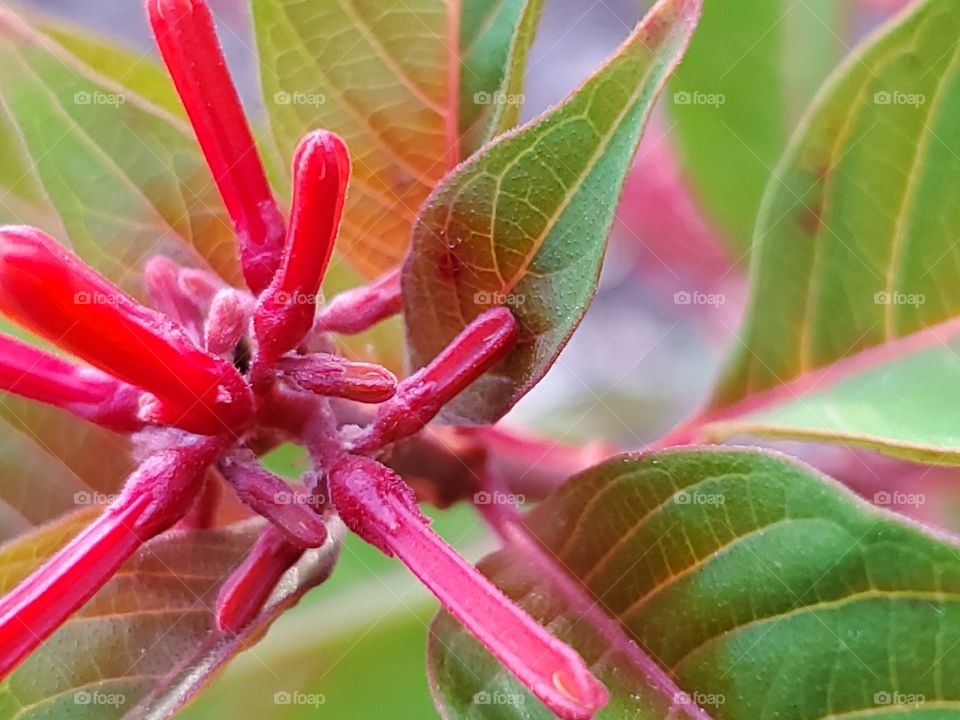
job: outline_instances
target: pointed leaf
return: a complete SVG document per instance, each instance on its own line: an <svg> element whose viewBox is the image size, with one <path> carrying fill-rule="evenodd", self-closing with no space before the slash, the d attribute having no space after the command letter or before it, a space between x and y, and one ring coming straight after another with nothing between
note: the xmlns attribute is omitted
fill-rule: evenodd
<svg viewBox="0 0 960 720"><path fill-rule="evenodd" d="M535 121L487 146L449 177L428 202L414 230L413 249L405 267L403 287L406 321L413 365L421 367L438 354L470 321L492 306L509 304L523 326L519 346L500 366L470 388L450 406L449 418L469 422L493 421L505 412L544 375L581 319L594 294L608 234L621 189L654 99L683 53L698 18L699 0L662 0L612 58L567 99Z"/></svg>
<svg viewBox="0 0 960 720"><path fill-rule="evenodd" d="M458 161L457 124L458 87L456 82L458 13L454 4L445 0L407 0L402 3L384 3L371 0L335 0L306 3L293 0L253 0L252 7L261 67L261 81L274 139L283 158L289 159L302 136L318 128L331 130L343 137L351 151L353 174L338 249L368 278L397 266L406 252L416 212L438 181Z"/></svg>
<svg viewBox="0 0 960 720"><path fill-rule="evenodd" d="M524 100L523 91L527 58L536 34L543 8L543 0L465 0L462 4L460 36L461 56L461 90L459 127L461 142L461 157L467 158L493 137L509 130L518 123Z"/></svg>
<svg viewBox="0 0 960 720"><path fill-rule="evenodd" d="M614 459L575 478L530 515L525 525L538 543L532 548L519 540L480 565L509 593L563 639L571 640L612 692L611 705L597 716L599 720L681 718L812 720L825 717L960 718L960 685L953 680L960 668L960 543L932 535L894 515L875 510L812 469L775 454L727 449L679 451ZM446 718L545 718L551 717L448 616L441 614L433 626L430 659L438 703ZM534 558L553 566L552 574L530 566Z"/></svg>

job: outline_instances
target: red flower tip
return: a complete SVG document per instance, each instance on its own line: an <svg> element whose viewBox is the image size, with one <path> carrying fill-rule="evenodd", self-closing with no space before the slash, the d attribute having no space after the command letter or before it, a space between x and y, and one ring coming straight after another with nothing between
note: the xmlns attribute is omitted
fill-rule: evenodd
<svg viewBox="0 0 960 720"><path fill-rule="evenodd" d="M186 514L201 487L207 467L223 449L223 441L215 438L184 438L181 446L162 450L148 458L129 479L122 494L89 526L0 601L0 680L6 675L102 586L143 543L170 528Z"/></svg>
<svg viewBox="0 0 960 720"><path fill-rule="evenodd" d="M271 190L237 92L231 78L218 40L212 15L205 2L198 0L148 0L145 5L157 45L186 110L238 236L241 264L246 282L255 293L261 292L269 283L280 264L284 233L284 221Z"/></svg>
<svg viewBox="0 0 960 720"><path fill-rule="evenodd" d="M365 403L381 403L393 397L397 386L397 380L393 373L379 365L369 363L353 362L335 355L316 353L306 356L283 358L276 364L279 370L303 389L319 395L342 398Z"/></svg>
<svg viewBox="0 0 960 720"><path fill-rule="evenodd" d="M519 337L519 323L508 308L500 307L486 312L478 317L447 346L431 363L402 382L393 399L381 406L373 423L353 444L353 450L368 452L418 432L451 400L507 355L513 349Z"/></svg>
<svg viewBox="0 0 960 720"><path fill-rule="evenodd" d="M133 432L143 428L143 423L137 416L141 391L117 380L93 368L79 366L9 337L0 334L0 388L24 397L64 409L82 418L119 432Z"/></svg>
<svg viewBox="0 0 960 720"><path fill-rule="evenodd" d="M389 555L395 555L427 585L449 611L543 702L560 717L569 720L588 720L606 703L607 691L591 674L585 663L575 651L554 637L516 605L478 571L455 553L442 539L430 530L416 506L412 491L396 474L372 459L346 455L329 472L329 482L332 499L344 523L353 531Z"/></svg>
<svg viewBox="0 0 960 720"><path fill-rule="evenodd" d="M400 312L402 308L401 271L397 269L387 273L372 283L339 294L320 310L314 325L315 332L330 332L351 335L361 333L379 322Z"/></svg>
<svg viewBox="0 0 960 720"><path fill-rule="evenodd" d="M242 376L227 362L198 349L180 327L153 310L142 307L39 230L23 227L0 228L0 311L14 321L104 371L155 396L142 411L142 418L202 434L218 434L241 431L252 418L253 407L250 391Z"/></svg>
<svg viewBox="0 0 960 720"><path fill-rule="evenodd" d="M262 357L273 359L296 346L310 330L315 312L317 295L331 256L341 220L350 172L349 153L343 141L334 133L318 130L309 134L300 142L293 163L294 188L290 224L281 267L268 288L261 297L254 315L254 329Z"/></svg>
<svg viewBox="0 0 960 720"><path fill-rule="evenodd" d="M226 632L238 632L255 619L284 573L296 563L303 553L303 548L290 542L286 533L271 525L264 531L240 565L226 581L219 591L215 611L215 617L218 628Z"/></svg>

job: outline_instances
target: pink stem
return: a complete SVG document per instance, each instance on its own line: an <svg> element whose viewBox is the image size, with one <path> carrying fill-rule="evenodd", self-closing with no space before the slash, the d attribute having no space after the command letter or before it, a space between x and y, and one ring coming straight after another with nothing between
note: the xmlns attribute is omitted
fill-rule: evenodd
<svg viewBox="0 0 960 720"><path fill-rule="evenodd" d="M236 230L243 273L250 289L258 293L268 285L280 264L284 233L284 219L271 190L237 92L230 75L216 32L211 12L203 0L147 0L147 11L156 42L196 133L198 140Z"/></svg>
<svg viewBox="0 0 960 720"><path fill-rule="evenodd" d="M471 632L548 707L562 719L589 720L607 700L607 691L593 676L578 654L556 638L524 612L478 571L462 559L438 536L430 530L415 504L412 492L395 473L369 458L346 456L330 471L329 480L334 503L347 526L366 540L388 554L397 556L438 598L451 613Z"/></svg>
<svg viewBox="0 0 960 720"><path fill-rule="evenodd" d="M143 543L170 528L188 512L201 487L205 470L225 445L221 439L184 437L182 445L155 453L145 461L129 479L120 497L95 521L0 601L0 679L4 678L74 612L95 594Z"/></svg>
<svg viewBox="0 0 960 720"><path fill-rule="evenodd" d="M319 311L314 326L314 332L329 332L349 335L360 334L385 319L399 313L402 309L401 272L399 268L385 274L372 283L359 287L336 296Z"/></svg>
<svg viewBox="0 0 960 720"><path fill-rule="evenodd" d="M183 293L179 285L179 279L182 268L167 257L155 256L149 260L144 269L144 277L148 292L156 309L182 326L196 343L203 338L201 312L195 301Z"/></svg>

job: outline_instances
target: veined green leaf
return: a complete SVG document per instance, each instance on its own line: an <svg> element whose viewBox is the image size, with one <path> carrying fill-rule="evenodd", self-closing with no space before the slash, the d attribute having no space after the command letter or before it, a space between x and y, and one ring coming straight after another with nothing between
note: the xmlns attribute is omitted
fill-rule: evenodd
<svg viewBox="0 0 960 720"><path fill-rule="evenodd" d="M523 104L524 75L529 51L536 34L543 8L543 0L464 0L462 4L460 36L461 56L461 92L459 125L462 157L467 158L490 139L511 129L518 123Z"/></svg>
<svg viewBox="0 0 960 720"><path fill-rule="evenodd" d="M813 389L794 395L785 392L783 402L771 407L710 423L704 432L710 441L722 441L738 435L749 435L841 443L878 450L886 454L928 464L960 465L960 406L949 401L952 388L960 387L960 358L956 341L909 352L825 384L823 388Z"/></svg>
<svg viewBox="0 0 960 720"><path fill-rule="evenodd" d="M746 259L762 196L802 111L839 58L844 46L837 36L840 16L849 11L845 4L830 0L809 0L798 4L789 0L712 0L706 3L701 24L681 67L672 79L668 103L686 165L706 206L731 243L731 249Z"/></svg>
<svg viewBox="0 0 960 720"><path fill-rule="evenodd" d="M531 572L532 552L519 543L490 557L480 566L510 595L560 637L573 643L611 692L611 702L597 720L706 717L692 713L697 705L713 720L814 720L845 717L957 719L960 711L960 544L932 535L894 515L878 511L806 466L772 454L731 449L677 451L613 459L573 479L530 515L526 523L543 559L555 564L555 573ZM448 615L440 614L434 626L429 657L439 705L447 718L547 719L551 716ZM657 665L645 666L636 646ZM572 579L576 593L563 589Z"/></svg>
<svg viewBox="0 0 960 720"><path fill-rule="evenodd" d="M936 327L960 313L960 249L955 240L960 224L960 197L952 190L960 178L960 5L949 0L927 0L916 5L870 41L832 79L795 138L768 191L757 233L750 305L737 348L703 420L735 423L706 433L735 431L738 416L763 409L764 415L747 420L742 429L762 425L775 434L859 442L913 458L935 458L941 449L957 452L944 403L921 408L922 397L935 401L938 382L942 399L953 383L950 357L905 360L879 369L899 352L914 350L924 336L933 341L952 342L951 334ZM908 377L918 371L942 373L937 377ZM913 398L897 395L908 390L918 394ZM869 363L873 353L885 356Z"/></svg>
<svg viewBox="0 0 960 720"><path fill-rule="evenodd" d="M372 0L331 0L323 2L302 2L298 0L252 0L253 14L261 65L261 81L275 143L288 164L299 138L317 128L329 128L342 136L350 148L353 172L338 248L365 276L372 277L397 266L407 251L411 226L424 199L459 158L457 122L459 95L456 78L458 12L455 3L444 0L407 0L401 3L385 3Z"/></svg>
<svg viewBox="0 0 960 720"><path fill-rule="evenodd" d="M184 109L168 74L152 53L139 52L128 49L109 38L99 36L87 28L74 25L57 18L32 13L27 18L31 25L55 40L73 55L98 73L127 88L154 105L180 117L186 117Z"/></svg>
<svg viewBox="0 0 960 720"><path fill-rule="evenodd" d="M684 51L699 14L700 0L665 0L657 5L614 56L573 94L537 120L487 146L453 173L429 200L414 230L413 248L404 271L403 291L411 359L419 367L437 355L471 320L493 305L510 305L523 327L519 347L497 368L460 395L449 408L448 419L479 423L497 419L543 376L579 322L595 292L607 238L622 186L654 100Z"/></svg>
<svg viewBox="0 0 960 720"><path fill-rule="evenodd" d="M0 78L0 100L16 127L30 162L69 236L63 239L90 264L130 291L139 294L141 265L152 254L165 254L185 264L208 264L232 282L239 279L232 229L191 131L179 120L85 66L54 41L34 31L9 11L0 13L0 61L5 69Z"/></svg>

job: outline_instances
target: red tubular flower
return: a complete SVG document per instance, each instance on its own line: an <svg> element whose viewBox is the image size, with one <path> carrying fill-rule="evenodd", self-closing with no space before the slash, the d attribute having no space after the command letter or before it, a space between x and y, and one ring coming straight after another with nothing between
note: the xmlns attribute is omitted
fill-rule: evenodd
<svg viewBox="0 0 960 720"><path fill-rule="evenodd" d="M365 403L381 403L393 397L397 387L397 380L393 373L379 365L368 363L352 362L338 356L322 353L317 353L306 356L282 358L277 364L277 368L300 387L315 394L352 400Z"/></svg>
<svg viewBox="0 0 960 720"><path fill-rule="evenodd" d="M306 136L299 144L293 164L294 188L290 225L281 268L260 299L254 315L254 328L262 358L268 360L276 358L297 345L311 329L316 307L316 297L329 262L340 224L350 172L349 154L342 140L333 133L319 130Z"/></svg>
<svg viewBox="0 0 960 720"><path fill-rule="evenodd" d="M260 537L244 560L221 587L217 599L215 615L218 628L227 632L237 632L254 619L284 573L297 562L303 553L303 548L289 541L288 535L275 526L270 526Z"/></svg>
<svg viewBox="0 0 960 720"><path fill-rule="evenodd" d="M91 368L85 368L39 350L7 336L0 335L0 388L40 402L62 408L79 417L119 432L131 432L141 429L145 424L137 416L141 391Z"/></svg>
<svg viewBox="0 0 960 720"><path fill-rule="evenodd" d="M210 10L202 0L147 0L146 5L151 26L159 49L190 119L205 157L236 229L241 264L246 281L252 292L259 293L268 285L280 264L284 233L284 220L269 185L251 132L221 49Z"/></svg>
<svg viewBox="0 0 960 720"><path fill-rule="evenodd" d="M441 538L431 531L417 508L413 493L400 477L372 459L347 455L330 471L329 480L333 502L347 527L387 554L397 556L434 592L446 608L469 630L548 707L560 716L572 720L589 720L607 700L606 690L590 673L582 659L519 608L486 578L454 552Z"/></svg>
<svg viewBox="0 0 960 720"><path fill-rule="evenodd" d="M153 394L157 398L144 410L148 419L203 434L215 434L240 431L250 421L252 405L248 387L237 371L228 363L197 348L177 325L158 313L141 306L38 230L24 227L11 227L0 230L0 311L14 321L108 373Z"/></svg>
<svg viewBox="0 0 960 720"><path fill-rule="evenodd" d="M361 333L379 322L400 312L402 307L401 284L401 271L397 269L385 274L374 282L340 294L319 311L314 327L315 332L330 332L351 335Z"/></svg>
<svg viewBox="0 0 960 720"><path fill-rule="evenodd" d="M144 269L144 280L149 294L155 308L184 328L191 338L198 342L203 339L201 311L196 302L182 293L179 288L180 266L168 258L161 256L155 256L148 261Z"/></svg>
<svg viewBox="0 0 960 720"><path fill-rule="evenodd" d="M352 445L355 452L369 452L418 432L451 400L509 353L515 345L519 336L519 324L509 309L501 307L486 312L479 316L428 365L402 382L393 399L381 406L373 423Z"/></svg>
<svg viewBox="0 0 960 720"><path fill-rule="evenodd" d="M202 484L203 474L223 447L223 441L215 438L184 438L178 446L158 452L146 460L129 479L123 492L103 514L0 602L0 678L2 678L96 592L144 542L171 527L187 513Z"/></svg>

